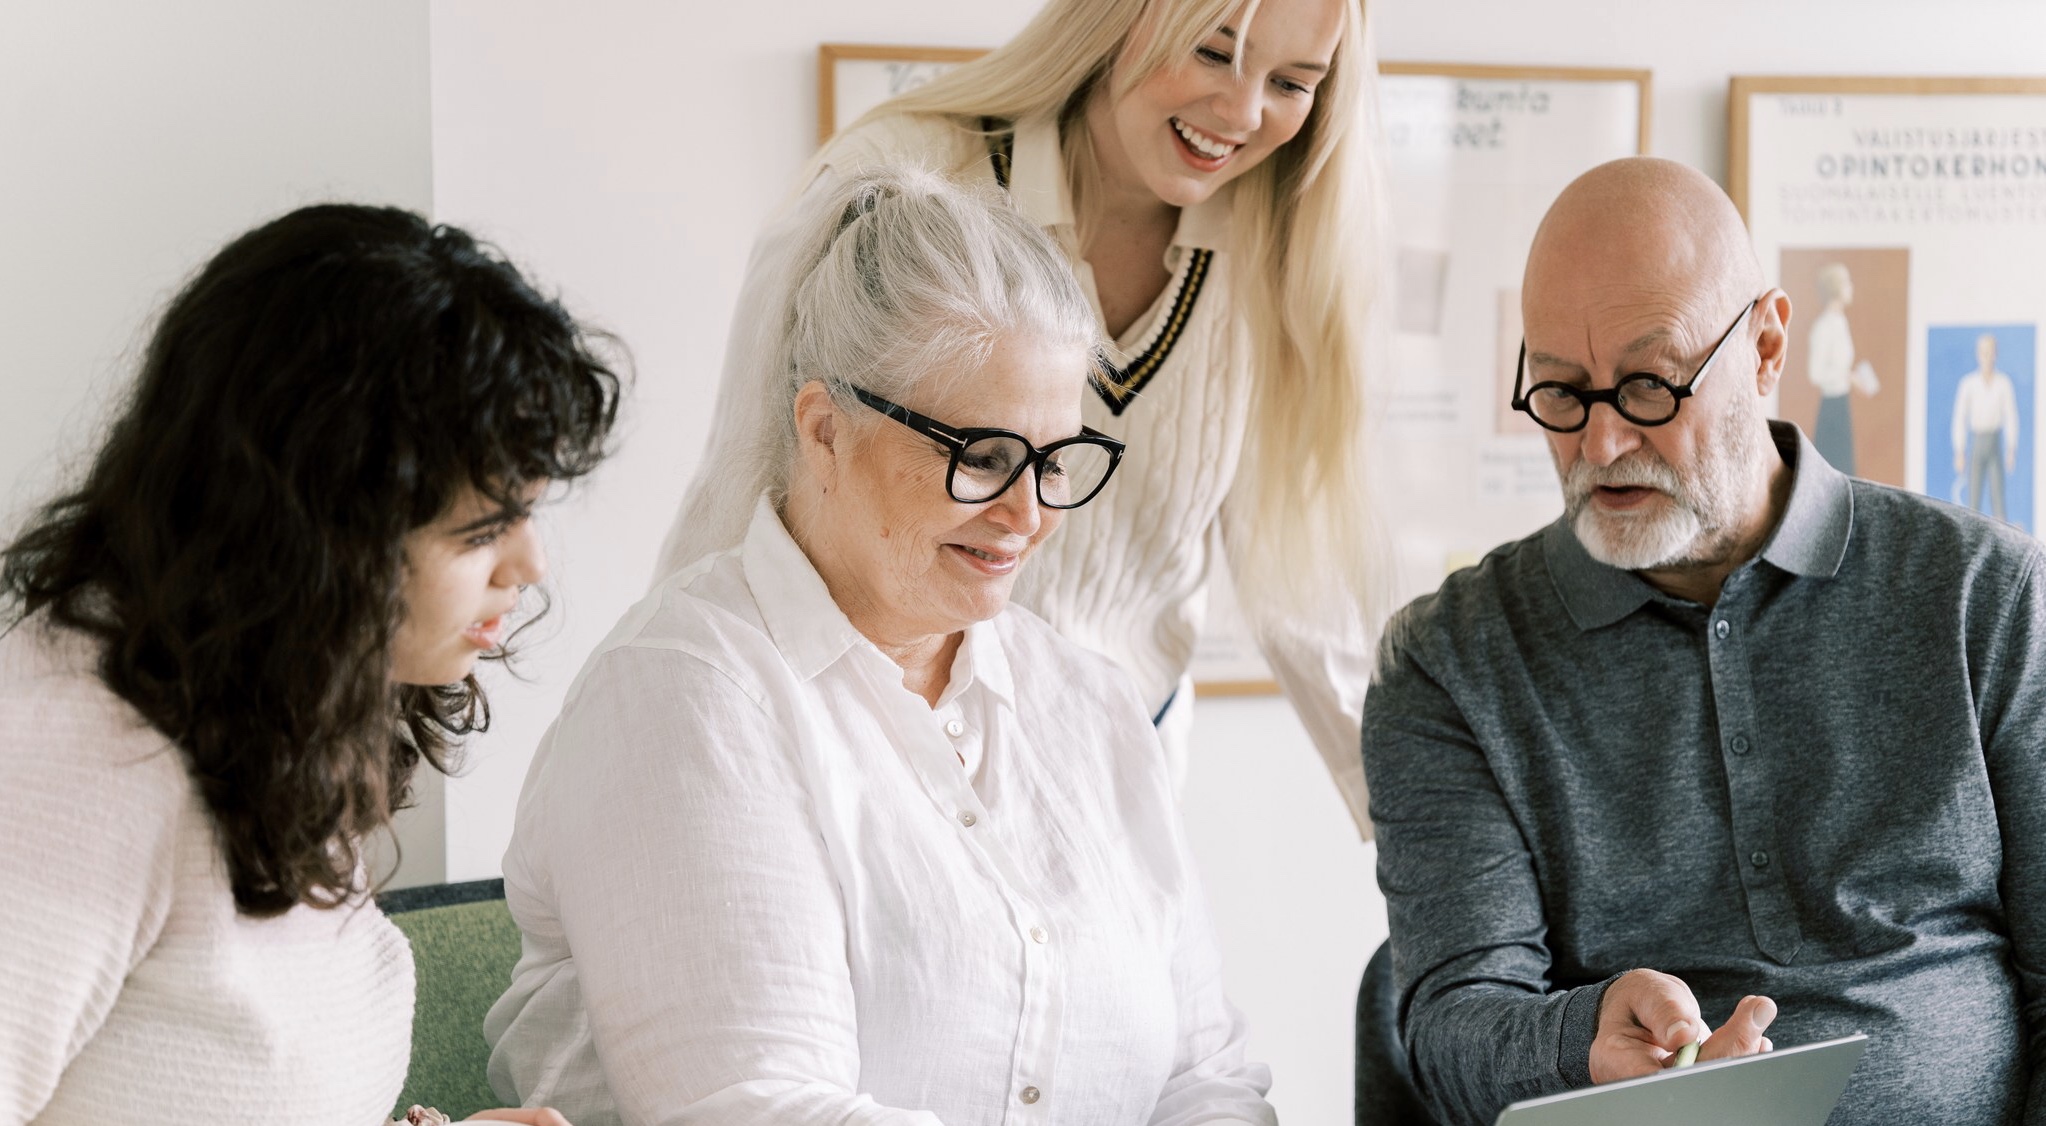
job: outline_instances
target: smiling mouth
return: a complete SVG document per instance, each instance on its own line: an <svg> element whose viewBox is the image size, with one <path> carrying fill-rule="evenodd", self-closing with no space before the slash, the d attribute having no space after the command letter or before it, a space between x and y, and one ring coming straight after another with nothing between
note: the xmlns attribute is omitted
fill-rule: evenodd
<svg viewBox="0 0 2046 1126"><path fill-rule="evenodd" d="M1169 120L1173 130L1187 149L1194 155L1205 161L1223 161L1241 146L1237 144L1221 141L1189 126L1175 117Z"/></svg>
<svg viewBox="0 0 2046 1126"><path fill-rule="evenodd" d="M1009 562L1016 557L1008 555L1000 555L963 545L954 545L967 554L992 563L1000 564Z"/></svg>

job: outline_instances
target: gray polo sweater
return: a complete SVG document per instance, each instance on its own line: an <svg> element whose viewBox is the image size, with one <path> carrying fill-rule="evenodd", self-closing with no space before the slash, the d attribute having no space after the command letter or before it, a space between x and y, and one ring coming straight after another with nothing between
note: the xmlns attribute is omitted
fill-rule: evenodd
<svg viewBox="0 0 2046 1126"><path fill-rule="evenodd" d="M1597 1004L1608 981L1634 966L1683 977L1716 1027L1744 994L1769 994L1781 1007L1770 1037L1782 1047L1863 1031L1873 1040L1831 1122L1858 1124L2046 1123L2046 603L2037 541L1963 509L1837 473L1788 424L1771 424L1778 448L1796 477L1783 520L1760 555L1730 576L1712 609L1662 595L1635 575L1593 561L1563 522L1495 551L1401 613L1366 701L1363 743L1407 1047L1423 1094L1444 1122L1489 1123L1506 1102L1585 1085Z"/></svg>

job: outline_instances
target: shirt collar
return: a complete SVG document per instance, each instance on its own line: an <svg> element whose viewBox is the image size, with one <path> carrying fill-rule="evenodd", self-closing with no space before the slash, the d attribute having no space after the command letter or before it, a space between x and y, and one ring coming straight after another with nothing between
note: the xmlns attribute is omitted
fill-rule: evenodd
<svg viewBox="0 0 2046 1126"><path fill-rule="evenodd" d="M1056 118L1048 116L1023 118L1015 124L1010 176L1010 196L1021 214L1046 229L1073 228L1076 221L1067 179ZM1183 209L1171 244L1178 247L1227 249L1234 184L1226 184L1200 204Z"/></svg>
<svg viewBox="0 0 2046 1126"><path fill-rule="evenodd" d="M974 623L968 627L950 670L947 687L938 700L938 706L944 706L977 684L1010 706L1014 706L1013 680L1005 651L992 621Z"/></svg>
<svg viewBox="0 0 2046 1126"><path fill-rule="evenodd" d="M794 540L767 498L758 501L742 550L745 575L768 634L792 671L804 681L813 678L855 648L873 646L848 620L806 554ZM1014 695L1012 671L993 620L970 624L953 663L945 701L977 682L1013 707Z"/></svg>
<svg viewBox="0 0 2046 1126"><path fill-rule="evenodd" d="M802 680L810 680L864 640L837 605L820 575L790 534L767 498L759 499L741 550L745 577L770 638L793 672Z"/></svg>
<svg viewBox="0 0 2046 1126"><path fill-rule="evenodd" d="M1793 474L1793 487L1781 521L1760 556L1787 573L1828 579L1837 575L1845 557L1852 530L1853 504L1851 479L1830 465L1793 423L1771 421L1771 435Z"/></svg>
<svg viewBox="0 0 2046 1126"><path fill-rule="evenodd" d="M1822 459L1794 424L1778 421L1768 423L1772 440L1793 474L1792 490L1782 518L1758 557L1791 574L1819 578L1834 577L1843 562L1852 526L1852 492L1849 479ZM1619 621L1661 594L1636 573L1610 566L1590 557L1564 517L1551 524L1542 534L1547 567L1568 613L1582 632Z"/></svg>

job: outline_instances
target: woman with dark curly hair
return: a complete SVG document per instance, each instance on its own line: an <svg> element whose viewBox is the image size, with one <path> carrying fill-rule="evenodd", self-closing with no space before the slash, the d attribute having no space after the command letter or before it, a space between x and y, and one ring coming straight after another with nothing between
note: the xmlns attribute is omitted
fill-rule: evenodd
<svg viewBox="0 0 2046 1126"><path fill-rule="evenodd" d="M364 1126L387 1115L404 1081L412 1017L412 967L405 941L370 901L362 844L404 803L418 762L447 770L459 737L488 723L474 662L499 657L520 593L546 566L529 513L548 484L584 476L603 458L621 386L568 313L465 233L396 209L327 204L295 211L233 240L171 301L147 349L138 380L80 486L41 509L0 556L0 971L0 1123L276 1121ZM557 1123L551 1111L502 1115Z"/></svg>

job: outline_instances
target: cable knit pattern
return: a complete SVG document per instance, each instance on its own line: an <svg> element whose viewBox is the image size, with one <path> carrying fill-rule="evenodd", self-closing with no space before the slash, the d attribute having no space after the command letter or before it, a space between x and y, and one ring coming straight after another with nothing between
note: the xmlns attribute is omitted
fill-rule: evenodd
<svg viewBox="0 0 2046 1126"><path fill-rule="evenodd" d="M402 1085L409 1057L414 977L404 937L372 904L324 911L301 907L267 920L238 915L209 817L178 752L98 679L90 640L31 621L0 637L0 1061L0 1126L129 1123L212 1125L224 1121L362 1126L384 1122Z"/></svg>

